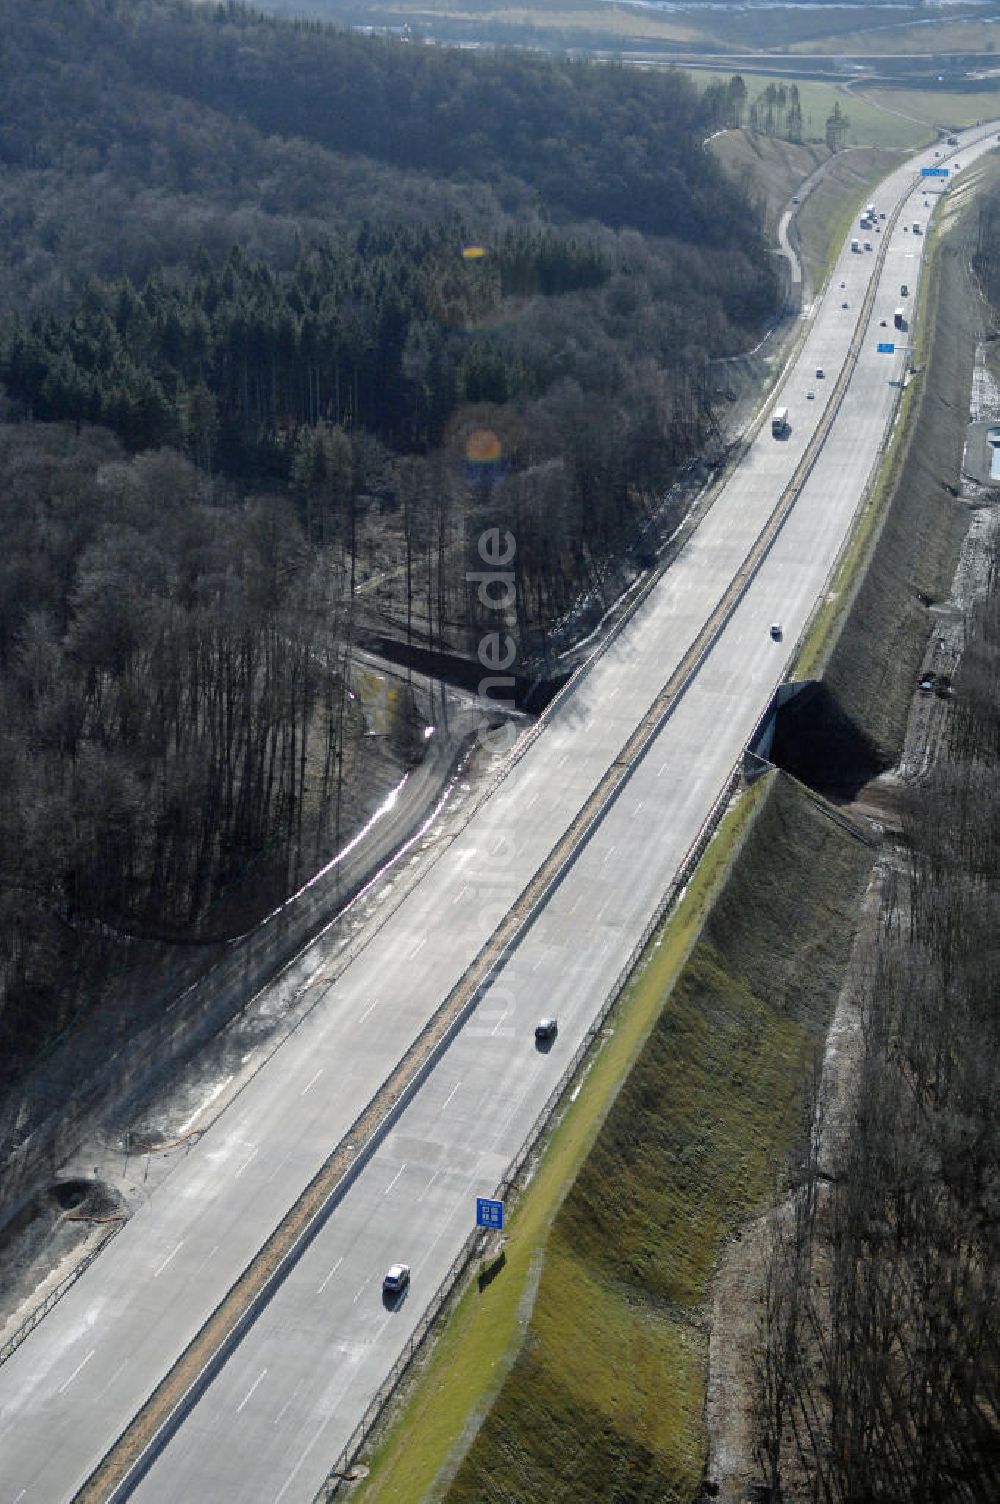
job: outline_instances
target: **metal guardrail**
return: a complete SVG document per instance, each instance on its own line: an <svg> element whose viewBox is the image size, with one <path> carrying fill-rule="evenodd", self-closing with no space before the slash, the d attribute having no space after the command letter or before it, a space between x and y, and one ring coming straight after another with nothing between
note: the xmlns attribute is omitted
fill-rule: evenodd
<svg viewBox="0 0 1000 1504"><path fill-rule="evenodd" d="M0 1347L0 1366L5 1362L90 1266L107 1245L121 1230L125 1222L125 1218L117 1219L109 1226L105 1235L53 1288L37 1307Z"/></svg>
<svg viewBox="0 0 1000 1504"><path fill-rule="evenodd" d="M822 420L786 489L702 629L559 841L544 860L463 975L348 1133L349 1140L362 1146L348 1159L346 1140L336 1146L306 1188L90 1474L76 1497L81 1501L127 1499L224 1362L365 1163L502 968L514 948L596 830L691 683L771 549L821 445Z"/></svg>
<svg viewBox="0 0 1000 1504"><path fill-rule="evenodd" d="M741 778L736 765L679 865L676 874L604 999L596 1016L507 1167L494 1192L494 1198L504 1200L515 1187L519 1177L619 999L649 943L697 867ZM351 1466L423 1344L453 1292L477 1254L484 1248L491 1234L480 1228L471 1232L428 1303L405 1347L380 1385L314 1499L314 1504L326 1504L350 1478Z"/></svg>
<svg viewBox="0 0 1000 1504"><path fill-rule="evenodd" d="M335 1181L318 1211L304 1222L264 1283L202 1364L160 1421L135 1462L126 1466L107 1497L125 1499L248 1325L336 1201L373 1144L377 1143L424 1077L429 1060L435 1059L509 956L512 938L518 941L598 825L700 668L770 551L821 450L858 359L858 348L853 343L828 403L805 450L771 514L706 623L550 857L540 867L515 905L513 933L491 937L472 966L485 966L462 1005L415 1074L385 1112L353 1165ZM692 870L713 830L738 775L731 771L727 783L575 1055L501 1183L501 1191L515 1177L621 991L650 936ZM526 736L520 739L468 814L470 819L526 753L560 703L622 631L656 583L655 575ZM409 1342L365 1414L377 1415L422 1341L482 1236L474 1233L453 1263L451 1275L435 1294ZM79 1497L87 1496L138 1419L138 1415L88 1480ZM179 1366L213 1323L221 1308L210 1316L175 1367ZM869 318L875 292L870 284L859 326ZM173 1375L174 1368L139 1413L144 1415ZM265 1246L269 1246L298 1208L296 1204ZM233 1287L231 1296L249 1275L256 1258ZM367 1434L371 1424L364 1420L359 1428ZM894 225L903 203L893 213Z"/></svg>
<svg viewBox="0 0 1000 1504"><path fill-rule="evenodd" d="M879 442L873 463L851 520L851 526L828 571L813 607L799 636L797 647L806 640L825 606L830 589L851 544L858 521L868 504L881 476L881 467L892 439L896 419L906 386L901 382L888 427ZM890 228L894 228L905 204L903 199L897 206L887 224L886 234L883 238L876 264L879 274L883 271L888 249L888 236ZM855 327L855 332L870 319L877 283L876 279L870 305L863 309L863 317ZM913 304L919 306L919 288L923 273L924 258L920 257ZM914 191L921 182L917 177L910 191Z"/></svg>
<svg viewBox="0 0 1000 1504"><path fill-rule="evenodd" d="M494 1198L502 1200L509 1194L555 1111L576 1076L651 939L697 866L739 781L742 753L698 834L681 861L676 874L603 1001L598 1013L494 1191ZM475 1255L484 1248L489 1234L477 1228L470 1234L424 1310L411 1337L374 1395L314 1499L314 1504L327 1504L350 1477L350 1468ZM796 499L815 462L837 414L860 353L860 345L854 341L810 444L780 499L776 514L786 499ZM846 551L857 518L871 494L888 441L883 437L845 541L827 575L819 598L801 635L811 626ZM866 329L877 293L878 278L884 267L890 235L905 205L902 199L887 222L876 265L878 275L871 279L854 334ZM635 601L601 646L580 668L586 671L645 598L648 591ZM577 678L576 674L547 707L551 710ZM540 723L529 732L520 757L540 731ZM491 791L511 770L507 766L490 787ZM757 573L761 557L746 583ZM741 590L730 612L742 596Z"/></svg>

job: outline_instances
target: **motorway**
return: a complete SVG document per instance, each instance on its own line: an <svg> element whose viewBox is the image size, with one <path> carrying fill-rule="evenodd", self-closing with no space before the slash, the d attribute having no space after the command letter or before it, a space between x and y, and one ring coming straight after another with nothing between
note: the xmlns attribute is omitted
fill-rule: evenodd
<svg viewBox="0 0 1000 1504"><path fill-rule="evenodd" d="M0 1372L0 1504L48 1504L71 1498L455 983L585 801L696 636L769 514L801 457L854 337L863 349L830 435L771 553L675 711L487 995L213 1384L135 1490L138 1501L310 1500L469 1231L475 1194L490 1194L668 885L783 673L836 558L893 417L905 355L877 356L874 347L906 281L913 307L923 240L902 226L930 218L917 188L893 234L868 330L854 330L875 258L843 251L779 397L792 416L788 438L774 441L766 424L694 536L634 617L555 709L544 731L334 986L318 952L312 985L326 996ZM411 1292L396 1311L384 1308L379 1287L384 1266L400 1258L414 1267ZM889 213L930 152L888 178L875 199ZM963 164L997 144L995 126L964 133L955 155ZM534 1049L535 1017L550 1010L560 1016L559 1038L547 1054ZM785 640L773 643L767 626L782 621Z"/></svg>

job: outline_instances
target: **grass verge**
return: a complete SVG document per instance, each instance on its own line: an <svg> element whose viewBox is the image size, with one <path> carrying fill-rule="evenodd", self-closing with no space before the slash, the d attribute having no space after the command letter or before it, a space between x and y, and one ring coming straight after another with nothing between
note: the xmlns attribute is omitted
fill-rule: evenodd
<svg viewBox="0 0 1000 1504"><path fill-rule="evenodd" d="M853 98L862 98L874 108L897 111L923 122L928 128L943 127L961 129L1000 114L1000 86L993 84L977 90L922 89L858 88L851 92ZM992 40L996 41L996 29L994 25Z"/></svg>
<svg viewBox="0 0 1000 1504"><path fill-rule="evenodd" d="M755 71L743 74L750 102L764 92L769 84L785 88L793 83L798 87L802 111L803 135L806 140L824 141L827 120L837 103L849 120L847 140L851 146L879 146L892 149L916 148L933 138L932 128L920 120L904 118L886 108L879 108L857 93L845 91L841 84L802 76L759 73ZM684 69L698 88L703 91L710 81L727 82L738 69L734 67L716 72L699 68Z"/></svg>
<svg viewBox="0 0 1000 1504"><path fill-rule="evenodd" d="M796 1095L806 1064L825 1034L871 856L788 780L780 779L729 819L664 935L635 978L577 1100L562 1118L514 1220L503 1274L482 1292L469 1288L371 1460L372 1474L354 1497L403 1504L447 1496L450 1504L607 1499L620 1503L693 1499L700 1485L706 1449L703 1414L709 1282L724 1241L767 1193L771 1174L796 1129ZM952 247L942 294L932 257L921 338L943 318L947 347L911 416L919 425L930 399L939 403L968 351L968 323L955 318L956 268L966 252ZM923 563L926 578L942 574L956 509L946 517L925 507L913 532L917 554L929 528L948 535ZM842 565L842 594L877 536L877 505ZM697 942L708 903L745 828L737 822L759 808L761 813ZM898 424L889 461L902 491L911 459ZM897 583L913 595L913 549ZM941 424L928 412L931 454L936 454ZM866 626L859 639L870 654L880 635ZM837 634L817 623L818 643ZM940 508L940 466L935 460L934 483Z"/></svg>
<svg viewBox="0 0 1000 1504"><path fill-rule="evenodd" d="M823 1039L847 960L859 900L873 852L829 818L795 783L781 776L769 783L758 815L676 984L655 976L656 956L634 986L655 1021L551 1227L535 1304L524 1342L447 1492L448 1503L567 1504L600 1499L622 1504L687 1504L699 1494L708 1450L704 1416L710 1284L725 1241L767 1196L774 1171L798 1128L798 1086Z"/></svg>
<svg viewBox="0 0 1000 1504"><path fill-rule="evenodd" d="M531 1182L516 1207L505 1245L506 1263L501 1275L480 1294L475 1284L466 1289L369 1462L371 1474L350 1496L359 1504L414 1504L424 1498L455 1448L461 1449L500 1387L523 1338L532 1293L554 1215L587 1156L608 1109L649 1034L671 986L696 941L707 910L747 832L765 789L759 783L728 813L679 904L651 945L609 1022L609 1032L591 1064L578 1096L559 1119Z"/></svg>
<svg viewBox="0 0 1000 1504"><path fill-rule="evenodd" d="M899 162L899 154L869 147L843 151L828 161L822 176L808 195L797 215L797 224L804 257L814 288L821 288L831 273L840 249L846 239L864 203L874 196L881 181Z"/></svg>

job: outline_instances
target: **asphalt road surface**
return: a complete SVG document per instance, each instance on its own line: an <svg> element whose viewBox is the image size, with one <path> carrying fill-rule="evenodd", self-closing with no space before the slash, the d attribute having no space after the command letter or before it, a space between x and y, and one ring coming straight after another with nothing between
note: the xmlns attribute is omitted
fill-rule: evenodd
<svg viewBox="0 0 1000 1504"><path fill-rule="evenodd" d="M310 1500L471 1228L475 1195L491 1193L673 876L767 703L829 574L892 418L905 357L874 353L906 281L913 308L923 239L902 227L930 217L917 188L892 237L869 329L854 331L875 256L843 252L776 404L789 407L788 438L772 440L768 424L681 555L635 617L558 707L545 731L332 988L317 952L315 985L328 995L0 1371L0 1502L44 1504L71 1497L370 1098L563 832L689 646L745 555L798 461L855 336L863 350L831 435L771 553L699 673L625 788L447 1054L136 1492L140 1501ZM414 1267L411 1288L396 1310L382 1304L381 1272L396 1259ZM996 126L965 133L956 156L965 164L997 143ZM913 181L913 162L883 184L875 199L888 213ZM546 1053L534 1047L533 1022L550 1011L560 1016L559 1038ZM783 641L769 637L772 621L783 623Z"/></svg>

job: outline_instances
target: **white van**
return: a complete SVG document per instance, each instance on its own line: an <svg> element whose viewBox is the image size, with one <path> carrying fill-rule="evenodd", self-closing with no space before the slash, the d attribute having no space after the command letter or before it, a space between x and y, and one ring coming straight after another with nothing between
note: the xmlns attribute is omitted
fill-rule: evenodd
<svg viewBox="0 0 1000 1504"><path fill-rule="evenodd" d="M788 427L788 410L784 407L779 407L774 410L772 414L772 425L771 429L773 437L783 437Z"/></svg>

